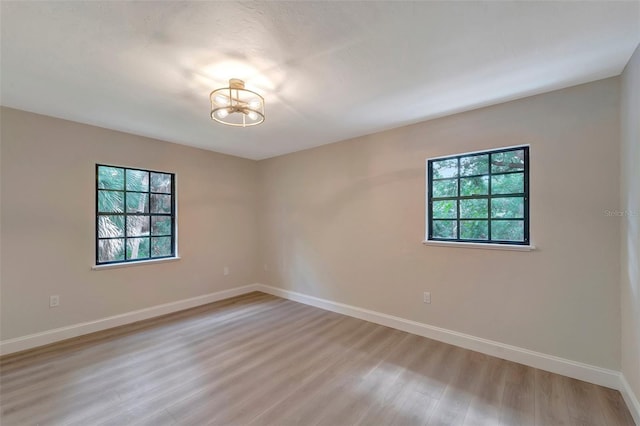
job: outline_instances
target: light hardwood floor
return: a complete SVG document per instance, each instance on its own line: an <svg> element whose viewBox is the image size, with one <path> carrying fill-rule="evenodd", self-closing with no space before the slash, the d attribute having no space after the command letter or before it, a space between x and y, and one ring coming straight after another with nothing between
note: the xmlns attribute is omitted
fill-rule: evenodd
<svg viewBox="0 0 640 426"><path fill-rule="evenodd" d="M633 425L633 421L618 392L381 326L260 293L253 293L170 315L89 335L0 359L0 401L2 426L19 425L252 425L514 425Z"/></svg>

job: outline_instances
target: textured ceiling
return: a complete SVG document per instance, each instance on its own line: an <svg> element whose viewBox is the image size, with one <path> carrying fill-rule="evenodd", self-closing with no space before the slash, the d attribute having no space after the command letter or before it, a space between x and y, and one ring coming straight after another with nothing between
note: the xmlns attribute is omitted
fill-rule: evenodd
<svg viewBox="0 0 640 426"><path fill-rule="evenodd" d="M1 104L11 107L245 157L261 159L495 103L618 75L640 41L640 2L268 2L252 3L212 2L1 2ZM266 100L266 122L253 128L230 128L210 121L208 92L223 85L232 77L245 79L247 87L263 94Z"/></svg>

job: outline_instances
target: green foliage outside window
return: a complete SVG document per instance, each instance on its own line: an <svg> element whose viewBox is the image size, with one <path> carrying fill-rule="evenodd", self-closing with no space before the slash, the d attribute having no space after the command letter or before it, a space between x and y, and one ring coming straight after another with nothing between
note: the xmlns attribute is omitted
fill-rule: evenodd
<svg viewBox="0 0 640 426"><path fill-rule="evenodd" d="M428 162L428 211L429 239L497 243L529 244L528 209L528 147L520 147L430 160Z"/></svg>
<svg viewBox="0 0 640 426"><path fill-rule="evenodd" d="M97 209L96 213L97 243L96 260L97 264L122 262L145 259L175 256L174 224L175 220L174 178L173 174L101 165L97 165L96 196Z"/></svg>

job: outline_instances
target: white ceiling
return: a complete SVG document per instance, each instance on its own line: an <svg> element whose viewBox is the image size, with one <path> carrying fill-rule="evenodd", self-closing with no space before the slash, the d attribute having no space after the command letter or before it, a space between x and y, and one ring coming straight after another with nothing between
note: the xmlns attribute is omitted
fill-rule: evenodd
<svg viewBox="0 0 640 426"><path fill-rule="evenodd" d="M640 41L640 2L271 2L249 3L219 2L1 2L1 104L11 107L254 159L261 159L500 102L618 75ZM253 128L229 128L209 119L209 91L225 85L230 77L246 79L247 87L263 94L266 100L266 122Z"/></svg>

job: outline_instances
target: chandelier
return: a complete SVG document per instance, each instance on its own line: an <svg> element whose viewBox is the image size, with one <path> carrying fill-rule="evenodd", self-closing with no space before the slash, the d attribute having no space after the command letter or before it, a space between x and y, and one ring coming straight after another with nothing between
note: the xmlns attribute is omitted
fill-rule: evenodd
<svg viewBox="0 0 640 426"><path fill-rule="evenodd" d="M265 118L264 109L264 98L255 92L245 89L244 81L237 79L229 79L229 87L217 89L210 93L211 109L210 115L213 120L226 125L241 127L247 127L257 125L263 122Z"/></svg>

